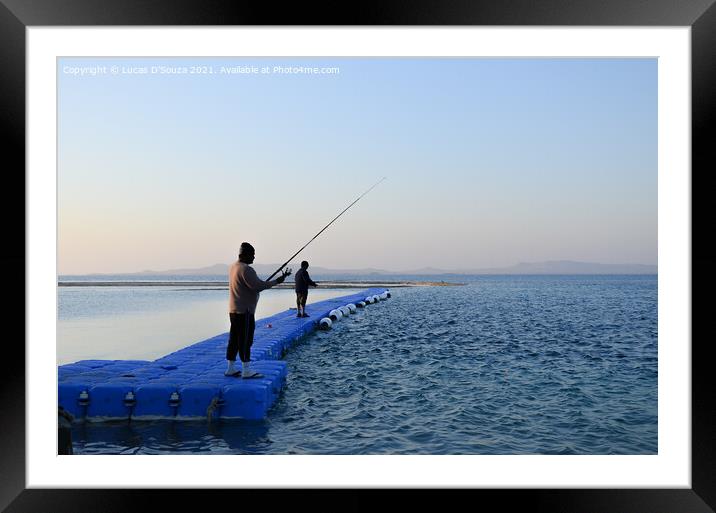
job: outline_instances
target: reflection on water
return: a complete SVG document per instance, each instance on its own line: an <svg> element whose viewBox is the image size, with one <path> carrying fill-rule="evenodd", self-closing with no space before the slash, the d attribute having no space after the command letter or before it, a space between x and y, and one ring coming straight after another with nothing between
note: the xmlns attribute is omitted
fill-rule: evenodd
<svg viewBox="0 0 716 513"><path fill-rule="evenodd" d="M266 452L266 447L270 445L268 421L167 421L117 421L97 423L77 423L73 425L73 443L81 449L81 454L190 454L194 453L211 454L260 454Z"/></svg>
<svg viewBox="0 0 716 513"><path fill-rule="evenodd" d="M228 290L194 290L183 287L120 287L112 288L92 287L70 288L60 287L58 301L57 364L61 365L84 359L138 359L153 360L194 343L228 331ZM256 314L258 320L295 306L295 293L291 290L281 289L262 291ZM316 289L309 292L309 303L354 293L357 289Z"/></svg>

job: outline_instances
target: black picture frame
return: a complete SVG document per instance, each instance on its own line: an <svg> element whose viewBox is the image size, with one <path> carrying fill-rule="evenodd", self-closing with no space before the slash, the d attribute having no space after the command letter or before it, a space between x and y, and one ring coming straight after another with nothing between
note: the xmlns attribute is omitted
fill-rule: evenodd
<svg viewBox="0 0 716 513"><path fill-rule="evenodd" d="M25 434L25 354L21 345L14 343L16 354L7 355L11 344L7 343L0 399L3 415L0 431L0 509L7 512L84 511L111 512L187 509L197 498L203 509L230 505L266 508L306 506L338 511L355 511L383 506L395 494L399 500L437 507L454 507L465 499L476 508L507 509L518 507L534 511L567 512L713 512L716 508L716 402L713 398L708 353L711 336L697 336L697 327L704 326L710 301L696 301L699 292L713 290L714 252L709 252L706 239L693 237L698 228L710 228L712 215L702 196L714 190L711 170L716 146L709 137L714 127L716 95L716 7L713 0L564 0L446 1L378 2L341 6L298 3L279 5L219 0L0 0L0 125L6 194L1 206L9 240L0 258L11 279L10 290L24 290L29 269L25 259L25 224L12 223L20 207L13 202L25 188L25 29L32 26L205 25L416 25L691 26L692 118L692 276L692 329L691 351L692 359L692 487L688 489L542 489L448 490L450 503L441 490L228 490L26 489ZM5 312L10 325L24 313L25 301L15 301ZM245 470L237 467L237 484Z"/></svg>

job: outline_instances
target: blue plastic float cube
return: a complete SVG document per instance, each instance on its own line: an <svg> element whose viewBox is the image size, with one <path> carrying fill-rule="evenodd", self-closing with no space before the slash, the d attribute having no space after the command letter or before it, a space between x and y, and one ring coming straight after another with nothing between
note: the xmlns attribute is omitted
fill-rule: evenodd
<svg viewBox="0 0 716 513"><path fill-rule="evenodd" d="M111 360L82 360L75 363L81 365L95 369L96 368L100 368L105 366L112 362Z"/></svg>
<svg viewBox="0 0 716 513"><path fill-rule="evenodd" d="M268 369L273 370L278 372L280 379L284 382L287 376L288 372L288 367L286 361L276 360L265 360L260 362L256 362L256 364L252 364L253 368L262 373L264 369Z"/></svg>
<svg viewBox="0 0 716 513"><path fill-rule="evenodd" d="M205 383L195 383L181 387L178 392L180 399L180 403L177 412L177 417L184 417L188 418L201 417L207 417L207 410L215 398L220 398L221 390L221 386Z"/></svg>
<svg viewBox="0 0 716 513"><path fill-rule="evenodd" d="M91 367L77 363L68 364L64 365L58 367L58 372L61 373L77 374L79 373L88 371L92 369Z"/></svg>
<svg viewBox="0 0 716 513"><path fill-rule="evenodd" d="M87 417L128 418L129 413L129 409L125 404L125 398L128 392L132 391L134 387L130 384L116 383L102 383L92 387L89 392L89 404L87 408Z"/></svg>
<svg viewBox="0 0 716 513"><path fill-rule="evenodd" d="M224 402L219 415L223 418L238 418L252 420L263 419L269 406L269 388L265 383L249 382L225 386L222 391L222 398Z"/></svg>
<svg viewBox="0 0 716 513"><path fill-rule="evenodd" d="M159 383L149 383L137 386L135 390L136 404L132 416L133 418L150 417L174 417L181 399L178 396L176 402L172 400L178 388L173 384Z"/></svg>
<svg viewBox="0 0 716 513"><path fill-rule="evenodd" d="M58 405L73 415L78 420L86 413L86 406L80 405L80 394L83 392L87 392L89 399L89 392L90 386L88 383L78 382L71 382L67 383L60 383L58 386Z"/></svg>

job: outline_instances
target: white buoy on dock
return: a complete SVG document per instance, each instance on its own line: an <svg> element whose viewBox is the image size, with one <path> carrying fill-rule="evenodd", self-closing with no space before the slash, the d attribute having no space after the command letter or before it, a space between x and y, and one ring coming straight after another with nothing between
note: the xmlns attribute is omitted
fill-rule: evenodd
<svg viewBox="0 0 716 513"><path fill-rule="evenodd" d="M327 330L331 328L332 326L332 322L330 318L326 317L327 318L323 318L319 321L319 325L320 329Z"/></svg>

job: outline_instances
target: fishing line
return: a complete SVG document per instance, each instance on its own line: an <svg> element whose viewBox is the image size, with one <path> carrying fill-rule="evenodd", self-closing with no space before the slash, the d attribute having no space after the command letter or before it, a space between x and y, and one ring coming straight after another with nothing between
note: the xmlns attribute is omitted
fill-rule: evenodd
<svg viewBox="0 0 716 513"><path fill-rule="evenodd" d="M344 213L379 184L387 178L383 177L382 179L377 182L355 200L332 220L311 239L285 262L265 281L269 281L277 274L296 256L324 231L335 221Z"/></svg>

